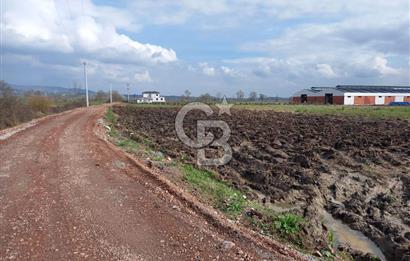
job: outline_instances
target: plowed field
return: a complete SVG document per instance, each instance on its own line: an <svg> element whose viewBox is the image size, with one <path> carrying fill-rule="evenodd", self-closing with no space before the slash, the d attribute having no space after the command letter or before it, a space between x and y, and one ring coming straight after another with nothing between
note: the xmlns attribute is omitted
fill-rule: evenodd
<svg viewBox="0 0 410 261"><path fill-rule="evenodd" d="M233 109L231 116L225 114L218 117L216 112L212 118L226 121L232 130L229 142L233 150L233 158L227 165L215 168L221 179L227 180L250 196L256 198L262 196L261 201L290 206L295 211L309 221L305 231L312 244L323 237L325 229L322 225L321 213L325 210L354 229L362 232L376 243L388 259L399 260L410 253L410 123L404 120L377 120L327 115L323 116L267 111L237 110ZM113 111L119 115L118 127L135 140L148 139L152 141L157 149L174 158L181 158L195 164L196 151L180 142L176 134L174 124L178 108L152 108L132 106L116 106ZM194 111L189 113L184 122L185 132L194 139L196 135L196 120L201 119L211 119L199 111ZM217 148L208 148L208 154L218 153ZM213 130L217 137L219 131Z"/></svg>

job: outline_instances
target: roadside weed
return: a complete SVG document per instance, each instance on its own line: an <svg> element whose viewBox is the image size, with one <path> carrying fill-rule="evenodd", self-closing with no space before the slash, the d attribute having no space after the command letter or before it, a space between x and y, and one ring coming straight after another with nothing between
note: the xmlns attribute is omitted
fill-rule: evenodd
<svg viewBox="0 0 410 261"><path fill-rule="evenodd" d="M231 187L223 181L218 180L212 172L205 170L199 170L190 165L184 165L182 169L184 173L184 180L198 190L201 195L210 199L215 207L219 209L227 214L231 217L235 217L239 216L242 212L245 206L245 200L243 195L240 191L236 189Z"/></svg>
<svg viewBox="0 0 410 261"><path fill-rule="evenodd" d="M303 223L303 218L299 216L294 214L289 213L287 214L279 215L276 219L274 223L275 228L281 232L285 234L295 234L299 232L301 228L301 224Z"/></svg>

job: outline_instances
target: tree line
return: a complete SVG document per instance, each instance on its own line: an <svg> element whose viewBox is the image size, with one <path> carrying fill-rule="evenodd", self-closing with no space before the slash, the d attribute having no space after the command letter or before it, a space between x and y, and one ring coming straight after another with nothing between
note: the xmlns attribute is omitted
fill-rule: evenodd
<svg viewBox="0 0 410 261"><path fill-rule="evenodd" d="M197 97L191 97L191 93L189 90L185 90L182 96L182 100L188 101L189 100L196 100L205 102L209 102L218 101L223 98L223 96L221 92L216 93L214 96L208 93L203 94ZM236 98L235 96L236 101L240 101L247 102L245 101L259 102L263 102L267 100L268 96L265 95L261 93L259 94L255 91L251 91L247 97L245 97L245 95L244 91L240 90L239 89L236 93Z"/></svg>
<svg viewBox="0 0 410 261"><path fill-rule="evenodd" d="M0 129L11 127L51 113L57 113L86 105L84 95L76 93L71 95L64 94L66 95L59 94L47 95L38 91L27 91L21 95L17 95L10 85L3 81L0 81ZM103 103L109 101L109 94L103 91L99 91L91 97L91 103ZM113 101L122 101L123 99L121 95L116 91L113 91L112 95L113 97Z"/></svg>

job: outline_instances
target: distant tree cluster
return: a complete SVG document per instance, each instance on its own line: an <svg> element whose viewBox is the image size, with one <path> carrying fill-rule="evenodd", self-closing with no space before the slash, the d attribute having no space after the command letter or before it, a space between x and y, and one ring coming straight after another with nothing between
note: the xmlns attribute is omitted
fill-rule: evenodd
<svg viewBox="0 0 410 261"><path fill-rule="evenodd" d="M213 103L221 101L222 98L225 97L222 92L216 92L215 97L208 93L205 93L196 98L192 98L191 96L191 92L189 90L185 90L182 96L181 101L183 102L187 102L191 100L194 100L207 103ZM255 91L251 91L248 96L249 97L245 98L245 94L243 90L238 90L236 93L236 101L243 102L264 102L268 100L267 96L261 93L259 94Z"/></svg>
<svg viewBox="0 0 410 261"><path fill-rule="evenodd" d="M84 99L73 98L60 95L47 96L37 91L36 92L30 91L21 96L16 95L11 87L5 81L0 81L0 129L2 129L14 126L23 122L29 121L45 114L59 112L77 107L84 106L85 104Z"/></svg>
<svg viewBox="0 0 410 261"><path fill-rule="evenodd" d="M215 97L212 96L208 93L204 93L206 94L203 94L198 97L198 101L206 103L211 103L215 101L216 100Z"/></svg>
<svg viewBox="0 0 410 261"><path fill-rule="evenodd" d="M248 96L247 101L258 102L262 102L266 100L267 98L267 96L261 93L260 93L258 97L258 93L255 91L251 91ZM245 101L245 94L242 90L238 90L236 93L236 97L238 101Z"/></svg>
<svg viewBox="0 0 410 261"><path fill-rule="evenodd" d="M117 91L112 91L112 96L113 102L119 102L123 101L123 96Z"/></svg>
<svg viewBox="0 0 410 261"><path fill-rule="evenodd" d="M257 101L258 95L257 97L257 92L254 91L250 92L249 99L249 100L253 101Z"/></svg>
<svg viewBox="0 0 410 261"><path fill-rule="evenodd" d="M238 90L240 91L237 91L236 96L238 100L243 100L245 96L244 92L242 90Z"/></svg>
<svg viewBox="0 0 410 261"><path fill-rule="evenodd" d="M101 90L97 91L97 92L94 97L94 100L98 102L104 102L108 101L109 97L108 94Z"/></svg>
<svg viewBox="0 0 410 261"><path fill-rule="evenodd" d="M100 90L99 89L93 98L94 101L98 103L102 103L109 102L110 97L109 96L109 92L107 92ZM119 92L114 90L113 92L112 90L112 98L113 102L119 102L123 101L123 97Z"/></svg>

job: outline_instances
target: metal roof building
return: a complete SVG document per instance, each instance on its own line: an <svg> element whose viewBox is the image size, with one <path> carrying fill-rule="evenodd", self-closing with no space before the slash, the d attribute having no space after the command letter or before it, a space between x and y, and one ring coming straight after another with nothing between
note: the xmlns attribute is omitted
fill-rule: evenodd
<svg viewBox="0 0 410 261"><path fill-rule="evenodd" d="M398 93L409 93L410 91L410 86L384 86L364 85L337 85L335 88L342 91L349 92L359 92L364 93L362 92L369 93L373 92L382 93L393 93L391 92Z"/></svg>
<svg viewBox="0 0 410 261"><path fill-rule="evenodd" d="M298 104L302 103L313 104L331 104L354 105L387 105L393 102L410 102L410 86L385 86L363 85L338 85L335 87L312 87L309 89L304 89L294 94L292 98L293 103Z"/></svg>

